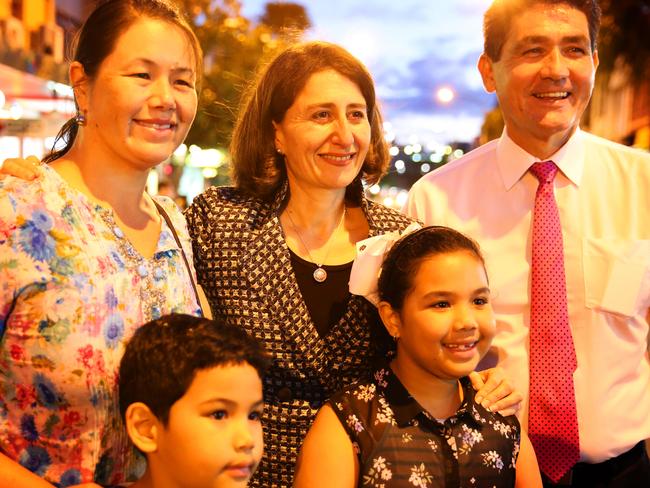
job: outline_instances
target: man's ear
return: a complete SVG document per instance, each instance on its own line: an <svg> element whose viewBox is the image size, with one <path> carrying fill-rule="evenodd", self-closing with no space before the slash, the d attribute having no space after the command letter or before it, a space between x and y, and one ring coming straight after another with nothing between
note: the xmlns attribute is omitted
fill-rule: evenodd
<svg viewBox="0 0 650 488"><path fill-rule="evenodd" d="M74 91L75 100L80 113L84 113L87 112L89 103L88 99L89 93L89 81L82 64L77 61L73 61L70 65L69 70L69 79Z"/></svg>
<svg viewBox="0 0 650 488"><path fill-rule="evenodd" d="M400 316L398 311L394 310L388 302L382 301L378 305L378 311L382 321L389 334L396 340L401 336L401 327L402 326Z"/></svg>
<svg viewBox="0 0 650 488"><path fill-rule="evenodd" d="M494 92L496 89L496 84L494 79L493 66L493 62L486 53L482 53L479 59L478 64L478 69L481 75L483 83L485 89L490 93Z"/></svg>
<svg viewBox="0 0 650 488"><path fill-rule="evenodd" d="M125 414L125 422L128 435L135 446L141 451L145 453L150 453L155 452L158 448L158 437L160 432L161 426L160 422L147 405L140 402L136 402L129 405Z"/></svg>
<svg viewBox="0 0 650 488"><path fill-rule="evenodd" d="M592 60L594 67L594 74L597 69L599 65L599 56L598 51L597 49L593 51L592 56Z"/></svg>

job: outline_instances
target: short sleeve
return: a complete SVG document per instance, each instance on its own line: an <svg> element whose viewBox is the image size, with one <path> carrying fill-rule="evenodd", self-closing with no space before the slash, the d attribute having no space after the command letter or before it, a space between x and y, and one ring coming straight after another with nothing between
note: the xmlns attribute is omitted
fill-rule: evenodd
<svg viewBox="0 0 650 488"><path fill-rule="evenodd" d="M19 297L28 290L30 286L45 283L50 273L48 262L55 254L56 244L49 234L52 227L52 218L38 206L22 204L32 199L27 197L28 184L18 184L8 187L6 183L7 177L4 184L0 184L0 337L3 337L10 316Z"/></svg>
<svg viewBox="0 0 650 488"><path fill-rule="evenodd" d="M385 427L392 422L383 420L382 409L385 404L384 398L377 394L375 383L358 383L333 396L328 402L346 431L358 454L361 465L364 465L365 457L372 453L383 435ZM388 415L388 419L392 419L392 415Z"/></svg>

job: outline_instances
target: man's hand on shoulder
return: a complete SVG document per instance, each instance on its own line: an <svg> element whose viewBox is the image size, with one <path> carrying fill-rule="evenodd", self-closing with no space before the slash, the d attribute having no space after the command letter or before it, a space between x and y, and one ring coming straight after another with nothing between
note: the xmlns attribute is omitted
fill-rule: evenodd
<svg viewBox="0 0 650 488"><path fill-rule="evenodd" d="M520 408L523 398L522 394L514 388L505 376L504 370L500 366L483 371L470 373L469 377L476 392L475 400L485 408L493 412L497 412L504 416L515 415Z"/></svg>

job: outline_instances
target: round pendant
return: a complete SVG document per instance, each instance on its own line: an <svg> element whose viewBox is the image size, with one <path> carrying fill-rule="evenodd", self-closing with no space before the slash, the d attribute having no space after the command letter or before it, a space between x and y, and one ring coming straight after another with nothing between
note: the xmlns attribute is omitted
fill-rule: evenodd
<svg viewBox="0 0 650 488"><path fill-rule="evenodd" d="M327 278L327 273L322 267L318 266L315 271L314 270L313 276L315 280L316 281L320 283L325 281Z"/></svg>

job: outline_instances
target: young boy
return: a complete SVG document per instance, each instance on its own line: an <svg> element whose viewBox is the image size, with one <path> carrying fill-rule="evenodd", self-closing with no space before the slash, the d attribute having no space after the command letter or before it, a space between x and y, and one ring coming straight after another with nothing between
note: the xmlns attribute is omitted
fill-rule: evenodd
<svg viewBox="0 0 650 488"><path fill-rule="evenodd" d="M120 365L119 392L120 409L129 436L134 445L147 457L146 473L131 488L147 488L208 487L212 488L245 487L260 461L263 449L261 418L263 403L261 378L268 362L261 345L241 329L202 318L185 315L173 314L148 323L137 330L128 344Z"/></svg>

